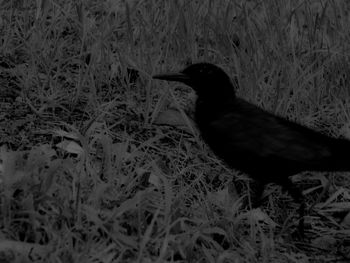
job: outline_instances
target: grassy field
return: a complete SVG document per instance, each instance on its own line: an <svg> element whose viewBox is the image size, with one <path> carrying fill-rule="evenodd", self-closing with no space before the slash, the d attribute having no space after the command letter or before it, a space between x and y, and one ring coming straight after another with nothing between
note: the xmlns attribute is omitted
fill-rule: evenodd
<svg viewBox="0 0 350 263"><path fill-rule="evenodd" d="M192 120L194 95L183 85L151 80L152 74L181 69L190 63L207 61L220 66L240 84L237 95L269 111L334 137L350 137L350 4L345 0L250 0L202 0L76 0L7 0L0 3L0 262L220 262L350 262L350 173L322 173L306 172L293 177L307 199L306 236L302 241L295 236L298 221L297 204L275 184L265 190L265 201L260 209L249 209L249 177L228 168L212 154L202 140Z"/></svg>

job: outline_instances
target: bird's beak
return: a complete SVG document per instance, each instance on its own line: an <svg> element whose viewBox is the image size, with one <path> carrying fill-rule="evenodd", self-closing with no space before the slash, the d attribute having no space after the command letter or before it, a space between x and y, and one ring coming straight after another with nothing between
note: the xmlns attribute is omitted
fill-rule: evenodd
<svg viewBox="0 0 350 263"><path fill-rule="evenodd" d="M190 80L189 76L185 74L181 73L164 73L166 74L161 74L155 75L154 74L153 79L158 79L162 80L173 81L186 82Z"/></svg>

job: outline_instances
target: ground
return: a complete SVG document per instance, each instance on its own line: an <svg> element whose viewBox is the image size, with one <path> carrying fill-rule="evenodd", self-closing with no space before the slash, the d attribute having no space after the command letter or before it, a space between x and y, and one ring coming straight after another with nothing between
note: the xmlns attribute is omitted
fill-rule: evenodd
<svg viewBox="0 0 350 263"><path fill-rule="evenodd" d="M349 40L350 34L348 25L350 6L346 1L246 1L232 0L216 1L93 1L40 0L36 1L6 1L0 4L0 230L0 262L350 262L350 184L349 173L321 173L307 172L294 176L295 183L302 188L307 201L306 236L302 240L294 233L298 222L297 206L290 197L274 184L267 187L263 204L259 209L249 209L250 181L247 176L224 165L203 142L192 120L194 95L183 85L152 80L152 74L181 69L191 62L211 62L223 68L239 85L237 95L269 111L331 136L350 138Z"/></svg>

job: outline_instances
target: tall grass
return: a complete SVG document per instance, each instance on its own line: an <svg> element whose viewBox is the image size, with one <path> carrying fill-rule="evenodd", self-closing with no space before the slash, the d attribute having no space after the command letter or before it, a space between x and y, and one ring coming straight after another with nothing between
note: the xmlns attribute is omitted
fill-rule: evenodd
<svg viewBox="0 0 350 263"><path fill-rule="evenodd" d="M332 136L349 136L349 4L345 1L298 1L284 0L250 1L228 0L216 1L206 0L88 1L41 0L35 1L4 1L0 3L0 169L0 262L11 262L185 262L347 262L349 258L349 174L308 173L293 178L303 187L308 203L306 240L300 241L293 234L297 225L296 204L275 185L266 190L267 200L261 209L250 210L244 205L249 196L249 181L245 175L228 169L205 147L191 120L193 96L182 85L167 87L162 83L151 81L152 74L181 68L190 63L205 61L217 64L239 82L237 95L270 111Z"/></svg>

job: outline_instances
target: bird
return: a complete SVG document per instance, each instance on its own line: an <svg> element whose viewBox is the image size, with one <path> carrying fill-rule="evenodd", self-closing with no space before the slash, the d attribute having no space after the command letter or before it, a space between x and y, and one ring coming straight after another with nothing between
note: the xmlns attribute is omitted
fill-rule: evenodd
<svg viewBox="0 0 350 263"><path fill-rule="evenodd" d="M269 112L243 99L236 96L235 89L239 82L233 82L223 69L213 64L204 62L192 64L179 72L153 75L154 79L180 82L192 88L197 95L195 106L194 119L203 139L212 151L230 167L246 174L255 181L255 189L253 206L260 206L260 200L266 184L274 183L283 187L300 206L299 211L300 215L299 228L302 236L304 231L304 216L305 204L302 192L297 186L292 183L290 176L306 171L350 171L350 161L347 156L350 151L350 141L346 139L333 138Z"/></svg>

